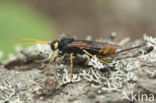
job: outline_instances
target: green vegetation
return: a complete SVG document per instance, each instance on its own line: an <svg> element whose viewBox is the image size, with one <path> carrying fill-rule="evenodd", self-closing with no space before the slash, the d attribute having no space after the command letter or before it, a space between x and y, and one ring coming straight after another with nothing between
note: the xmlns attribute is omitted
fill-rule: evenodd
<svg viewBox="0 0 156 103"><path fill-rule="evenodd" d="M4 55L3 59L6 59L8 54L14 51L13 46L18 43L21 43L21 41L17 41L16 38L24 37L45 40L52 35L54 35L54 30L50 30L53 28L51 24L52 24L50 20L47 19L47 18L40 14L36 11L29 7L27 7L24 5L18 3L8 2L0 2L0 51L4 51Z"/></svg>

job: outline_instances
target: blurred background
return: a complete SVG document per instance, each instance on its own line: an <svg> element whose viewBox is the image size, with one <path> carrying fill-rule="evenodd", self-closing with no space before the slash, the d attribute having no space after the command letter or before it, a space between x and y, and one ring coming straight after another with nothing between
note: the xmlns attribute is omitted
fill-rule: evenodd
<svg viewBox="0 0 156 103"><path fill-rule="evenodd" d="M83 39L89 35L93 37L93 39L103 38L107 38L112 32L117 32L117 40L121 40L122 38L129 37L133 40L137 38L142 38L142 35L146 33L146 34L151 35L155 35L156 31L155 26L156 28L156 0L115 0L117 1L111 0L0 0L0 54L4 53L7 54L13 51L12 46L17 43L21 42L16 40L16 38L23 37L39 39L44 40L54 40L58 38L60 34L68 34L72 36L76 36L79 39Z"/></svg>

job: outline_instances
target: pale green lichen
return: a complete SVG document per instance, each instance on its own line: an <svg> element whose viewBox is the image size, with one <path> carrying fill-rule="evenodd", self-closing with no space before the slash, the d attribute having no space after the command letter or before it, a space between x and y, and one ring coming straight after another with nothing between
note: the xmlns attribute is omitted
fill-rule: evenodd
<svg viewBox="0 0 156 103"><path fill-rule="evenodd" d="M7 81L3 82L0 86L0 92L2 92L2 95L0 95L1 101L0 99L0 103L23 103L23 101L21 101L19 96L17 94L14 88L12 88L11 84L8 82Z"/></svg>
<svg viewBox="0 0 156 103"><path fill-rule="evenodd" d="M106 65L100 62L98 58L97 60L97 57L95 55L89 60L88 65L92 66L97 69L102 70L100 69L106 68Z"/></svg>
<svg viewBox="0 0 156 103"><path fill-rule="evenodd" d="M153 46L155 50L156 48L156 38L151 37L153 36L147 36L145 33L144 38L144 40L148 43L146 43L148 47Z"/></svg>
<svg viewBox="0 0 156 103"><path fill-rule="evenodd" d="M84 69L83 72L79 74L83 79L89 82L91 82L101 84L102 83L102 79L100 74L99 74L97 70L95 70L92 68L90 68L90 69L86 71Z"/></svg>
<svg viewBox="0 0 156 103"><path fill-rule="evenodd" d="M72 80L71 80L71 76L67 69L64 69L64 73L62 77L62 84L66 84L71 82L72 81L73 83L78 82L81 80L79 76L77 74L73 74L72 76Z"/></svg>

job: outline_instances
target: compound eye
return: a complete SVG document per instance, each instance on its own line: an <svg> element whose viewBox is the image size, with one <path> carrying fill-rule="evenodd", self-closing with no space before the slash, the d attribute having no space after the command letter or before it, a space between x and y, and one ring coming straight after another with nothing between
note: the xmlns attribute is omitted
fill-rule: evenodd
<svg viewBox="0 0 156 103"><path fill-rule="evenodd" d="M57 41L54 45L54 49L57 49L58 47L58 43Z"/></svg>

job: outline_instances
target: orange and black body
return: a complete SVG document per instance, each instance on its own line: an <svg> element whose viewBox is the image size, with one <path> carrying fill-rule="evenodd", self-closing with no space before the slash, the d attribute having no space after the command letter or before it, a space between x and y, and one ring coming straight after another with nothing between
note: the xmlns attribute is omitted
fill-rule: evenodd
<svg viewBox="0 0 156 103"><path fill-rule="evenodd" d="M122 47L123 46L117 45L116 45L100 42L91 41L83 40L67 39L60 39L62 40L58 40L51 42L51 46L52 50L58 49L60 52L60 54L69 53L67 54L73 53L75 55L80 54L84 54L86 53L82 50L85 50L90 53L90 54L95 55L98 57L103 57L111 55L116 53L116 50ZM56 48L55 49L55 44L58 43L58 47Z"/></svg>

